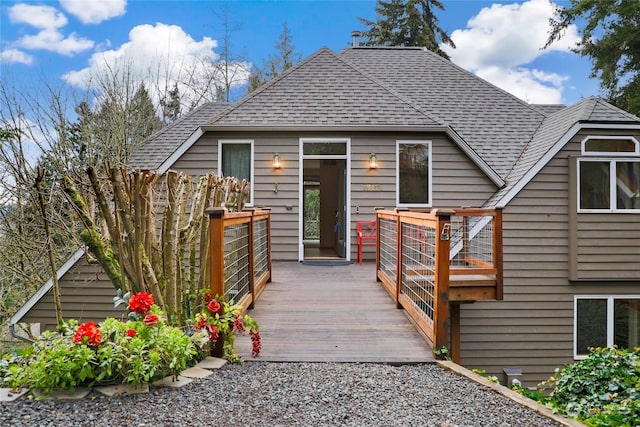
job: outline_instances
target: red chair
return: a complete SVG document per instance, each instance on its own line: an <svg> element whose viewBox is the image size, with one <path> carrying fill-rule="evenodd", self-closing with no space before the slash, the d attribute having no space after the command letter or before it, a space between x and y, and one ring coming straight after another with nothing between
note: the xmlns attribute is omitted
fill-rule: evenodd
<svg viewBox="0 0 640 427"><path fill-rule="evenodd" d="M357 237L358 253L358 261L361 266L362 264L362 254L363 246L375 246L377 242L377 223L374 219L374 221L358 221L356 224Z"/></svg>

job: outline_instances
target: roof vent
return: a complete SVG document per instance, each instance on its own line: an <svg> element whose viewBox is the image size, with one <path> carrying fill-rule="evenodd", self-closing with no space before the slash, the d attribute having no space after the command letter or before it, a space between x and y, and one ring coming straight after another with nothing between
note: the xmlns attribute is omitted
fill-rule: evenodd
<svg viewBox="0 0 640 427"><path fill-rule="evenodd" d="M361 36L361 32L356 30L357 31L352 31L351 35L352 35L353 40L352 43L352 47L357 47L360 45L360 41L359 39Z"/></svg>

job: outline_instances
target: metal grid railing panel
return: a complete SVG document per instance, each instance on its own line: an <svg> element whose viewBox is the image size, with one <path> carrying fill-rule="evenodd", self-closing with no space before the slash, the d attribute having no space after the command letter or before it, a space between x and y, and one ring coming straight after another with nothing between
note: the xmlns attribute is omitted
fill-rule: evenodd
<svg viewBox="0 0 640 427"><path fill-rule="evenodd" d="M397 278L396 274L397 264L397 221L380 218L378 231L379 237L379 270L383 272L391 281L392 283L396 283Z"/></svg>
<svg viewBox="0 0 640 427"><path fill-rule="evenodd" d="M227 301L232 301L237 302L250 293L250 288L249 229L250 223L243 223L245 224L230 225L224 226L224 296Z"/></svg>
<svg viewBox="0 0 640 427"><path fill-rule="evenodd" d="M426 320L433 322L435 306L435 275L436 233L434 228L426 226L402 223L401 241L402 253L401 287L400 292L417 308L419 312Z"/></svg>
<svg viewBox="0 0 640 427"><path fill-rule="evenodd" d="M494 263L494 218L487 216L468 216L464 217L460 216L453 216L451 219L451 258L450 265L454 267L459 267L474 268L478 265L468 261L473 260L489 264Z"/></svg>
<svg viewBox="0 0 640 427"><path fill-rule="evenodd" d="M258 220L253 223L253 227L254 271L254 278L258 278L268 271L269 267L268 262L268 219L261 219L263 220Z"/></svg>

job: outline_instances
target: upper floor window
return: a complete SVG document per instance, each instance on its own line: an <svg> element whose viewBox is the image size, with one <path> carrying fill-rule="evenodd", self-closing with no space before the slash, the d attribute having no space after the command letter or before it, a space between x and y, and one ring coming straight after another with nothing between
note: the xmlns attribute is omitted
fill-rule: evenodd
<svg viewBox="0 0 640 427"><path fill-rule="evenodd" d="M431 206L432 200L432 190L431 141L397 141L396 178L396 183L397 205L411 207L427 207Z"/></svg>
<svg viewBox="0 0 640 427"><path fill-rule="evenodd" d="M640 145L634 137L597 137L586 137L582 142L582 153L584 157L578 160L578 212L640 212Z"/></svg>
<svg viewBox="0 0 640 427"><path fill-rule="evenodd" d="M253 168L254 160L253 140L219 140L218 145L218 174L221 176L228 176L247 180L250 184L251 189L248 204L253 205L253 178L254 172Z"/></svg>

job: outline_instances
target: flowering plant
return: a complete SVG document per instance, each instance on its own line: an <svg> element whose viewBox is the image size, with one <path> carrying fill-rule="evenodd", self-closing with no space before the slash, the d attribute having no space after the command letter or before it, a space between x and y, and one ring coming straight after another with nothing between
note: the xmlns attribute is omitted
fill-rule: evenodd
<svg viewBox="0 0 640 427"><path fill-rule="evenodd" d="M224 357L231 362L237 362L242 360L235 350L235 333L244 333L248 331L252 342L252 356L257 357L261 350L261 341L258 323L248 315L241 315L241 307L235 304L226 302L217 296L214 296L206 290L201 291L202 307L200 311L196 313L194 320L192 322L192 327L195 331L195 336L200 336L202 341L213 344L217 342L221 337L224 341L223 345Z"/></svg>
<svg viewBox="0 0 640 427"><path fill-rule="evenodd" d="M149 382L171 375L175 376L195 362L202 352L192 338L179 329L168 325L163 320L164 314L154 303L152 295L145 293L122 296L121 291L113 301L118 305L124 302L131 311L125 321L109 318L98 324L92 321L78 325L77 321L71 320L64 324L61 332L44 331L40 338L34 343L24 361L12 374L10 383L12 387L27 387L49 392L55 389L72 389L78 386L91 386L97 384L129 384L136 385L143 382Z"/></svg>

